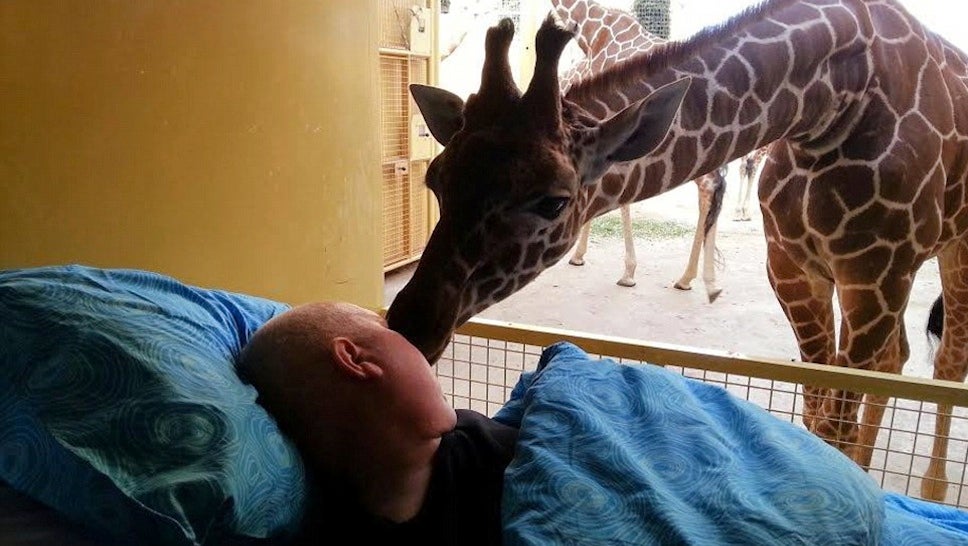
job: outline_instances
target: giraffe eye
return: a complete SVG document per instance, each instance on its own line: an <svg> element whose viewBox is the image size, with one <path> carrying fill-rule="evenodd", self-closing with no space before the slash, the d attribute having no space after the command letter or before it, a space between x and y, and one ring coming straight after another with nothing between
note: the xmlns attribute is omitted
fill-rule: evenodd
<svg viewBox="0 0 968 546"><path fill-rule="evenodd" d="M547 220L554 220L560 215L567 205L569 201L569 197L552 197L548 196L541 199L531 207L530 211L541 216Z"/></svg>

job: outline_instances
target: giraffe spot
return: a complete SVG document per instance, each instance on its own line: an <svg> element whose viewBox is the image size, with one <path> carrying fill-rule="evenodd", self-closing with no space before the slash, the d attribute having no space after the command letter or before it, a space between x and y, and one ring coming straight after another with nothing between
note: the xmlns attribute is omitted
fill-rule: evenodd
<svg viewBox="0 0 968 546"><path fill-rule="evenodd" d="M858 252L877 243L879 239L877 233L868 231L852 231L848 235L832 241L828 244L831 252L838 255L842 254Z"/></svg>
<svg viewBox="0 0 968 546"><path fill-rule="evenodd" d="M892 77L898 74L919 74L927 54L923 44L919 42L909 41L904 48L894 47L883 53L886 57L884 66L890 66L890 73L879 79L878 82L888 99L895 112L903 113L908 112L917 108L918 88L917 78L911 77Z"/></svg>
<svg viewBox="0 0 968 546"><path fill-rule="evenodd" d="M754 25L751 26L748 31L751 37L760 40L766 40L781 37L786 31L786 27L782 26L771 20L763 20Z"/></svg>
<svg viewBox="0 0 968 546"><path fill-rule="evenodd" d="M570 248L570 243L564 244L560 243L546 248L542 256L542 261L546 263L552 263L565 254Z"/></svg>
<svg viewBox="0 0 968 546"><path fill-rule="evenodd" d="M703 59L707 64L708 71L713 72L719 72L721 64L727 57L735 59L731 49L726 48L721 45L716 45L718 46L708 48L703 54Z"/></svg>
<svg viewBox="0 0 968 546"><path fill-rule="evenodd" d="M739 49L738 54L749 63L756 77L752 82L754 93L761 101L765 102L773 98L786 76L786 70L780 70L776 67L787 67L791 60L787 44L783 42L767 43L758 43L750 42L742 45Z"/></svg>
<svg viewBox="0 0 968 546"><path fill-rule="evenodd" d="M933 127L938 133L945 134L954 130L954 105L938 67L933 65L928 67L921 73L921 81L919 105L921 114ZM938 90L945 90L942 97L937 96L941 94Z"/></svg>
<svg viewBox="0 0 968 546"><path fill-rule="evenodd" d="M857 288L850 288L851 285L868 285L877 286L883 273L889 269L893 253L891 249L885 246L871 246L866 249L851 256L839 258L835 266L835 276L839 282L844 283L841 287L841 294L848 290L862 290ZM873 298L872 301L877 302L879 298Z"/></svg>
<svg viewBox="0 0 968 546"><path fill-rule="evenodd" d="M751 96L748 96L742 100L741 103L738 115L738 122L743 125L746 125L751 123L758 118L762 110L761 103Z"/></svg>
<svg viewBox="0 0 968 546"><path fill-rule="evenodd" d="M812 179L808 190L807 203L807 214L811 227L825 236L832 236L842 224L847 212L874 200L874 191L870 170L863 166L848 166L826 171Z"/></svg>
<svg viewBox="0 0 968 546"><path fill-rule="evenodd" d="M893 6L874 4L870 6L871 20L876 35L886 40L896 41L910 35L912 30L902 15Z"/></svg>
<svg viewBox="0 0 968 546"><path fill-rule="evenodd" d="M589 208L592 210L605 210L612 201L613 200L599 195L594 200L592 204Z"/></svg>
<svg viewBox="0 0 968 546"><path fill-rule="evenodd" d="M542 251L541 245L530 245L527 249L523 261L523 265L524 269L532 269L538 266Z"/></svg>
<svg viewBox="0 0 968 546"><path fill-rule="evenodd" d="M805 5L801 3L797 3L774 12L772 17L781 24L790 27L794 27L801 24L805 21L809 21L823 18L822 15L815 7Z"/></svg>
<svg viewBox="0 0 968 546"><path fill-rule="evenodd" d="M690 137L681 137L675 142L671 157L673 158L673 166L672 180L683 181L688 180L696 164L699 154L697 148L697 142L696 138Z"/></svg>
<svg viewBox="0 0 968 546"><path fill-rule="evenodd" d="M832 93L827 84L821 81L815 81L806 86L802 93L803 110L798 121L789 132L793 135L800 135L811 133L809 137L813 138L815 133L826 126L830 120L833 113L830 107L832 103Z"/></svg>
<svg viewBox="0 0 968 546"><path fill-rule="evenodd" d="M775 285L775 292L778 298L784 301L794 301L801 300L808 295L808 289L805 282L780 282ZM791 320L792 323L796 323L805 322L811 320L813 313L808 309L801 305L793 305L790 309L791 313L795 311L796 315L795 320Z"/></svg>
<svg viewBox="0 0 968 546"><path fill-rule="evenodd" d="M812 187L811 199L836 199L841 205L831 201L829 206L845 207L849 210L853 210L869 203L875 198L873 179L873 171L865 165L847 165L831 169L816 177Z"/></svg>
<svg viewBox="0 0 968 546"><path fill-rule="evenodd" d="M923 170L917 164L911 148L907 146L903 146L895 152L887 155L878 166L878 176L880 180L880 194L882 198L889 202L901 204L913 204L922 190L922 182L926 176ZM939 175L933 183L939 187L944 185Z"/></svg>
<svg viewBox="0 0 968 546"><path fill-rule="evenodd" d="M844 247L841 252L853 252L863 247L860 240L864 238L863 235L869 234L877 241L882 241L890 243L895 243L908 240L913 228L908 213L904 211L888 209L879 203L874 203L863 211L850 219L844 226L847 235L844 239L858 241L853 244L854 248Z"/></svg>
<svg viewBox="0 0 968 546"><path fill-rule="evenodd" d="M497 278L490 278L478 284L476 301L487 300L497 293L498 289L502 286L504 280Z"/></svg>
<svg viewBox="0 0 968 546"><path fill-rule="evenodd" d="M789 41L795 56L794 60L795 70L791 71L789 78L791 83L798 88L803 88L810 82L816 79L818 74L820 65L826 60L827 53L831 50L833 40L825 23L814 23L809 26L793 30L790 34Z"/></svg>
<svg viewBox="0 0 968 546"><path fill-rule="evenodd" d="M702 133L699 139L699 141L701 148L708 149L712 144L716 136L716 132L710 127L707 127Z"/></svg>
<svg viewBox="0 0 968 546"><path fill-rule="evenodd" d="M903 245L894 250L890 268L879 285L884 297L889 312L899 313L906 304L905 294L910 291L913 283L911 272L915 270L915 263L913 259L915 255L913 248L909 245Z"/></svg>
<svg viewBox="0 0 968 546"><path fill-rule="evenodd" d="M725 158L730 150L733 138L732 134L727 132L717 135L711 146L705 146L706 152L702 155L705 159L698 172L707 172L711 171L722 164L722 159Z"/></svg>
<svg viewBox="0 0 968 546"><path fill-rule="evenodd" d="M869 87L872 72L868 57L868 47L862 40L858 39L848 45L843 47L832 54L828 63L830 70L830 81L832 86L840 92L850 92L861 93Z"/></svg>
<svg viewBox="0 0 968 546"><path fill-rule="evenodd" d="M841 147L841 152L846 159L871 161L881 156L890 145L895 136L895 128L897 121L893 113L881 97L876 95L871 98L863 116L854 127L850 137Z"/></svg>
<svg viewBox="0 0 968 546"><path fill-rule="evenodd" d="M707 82L700 80L693 83L687 95L687 100L691 104L692 108L685 108L680 111L680 123L683 129L687 131L697 131L703 128L706 123L706 114L708 110L708 101L707 96L704 90L707 86Z"/></svg>
<svg viewBox="0 0 968 546"><path fill-rule="evenodd" d="M957 73L965 73L968 69L968 65L967 67L961 53L955 51L949 47L944 47L943 62L948 65L950 71Z"/></svg>
<svg viewBox="0 0 968 546"><path fill-rule="evenodd" d="M738 132L735 140L737 149L743 149L743 150L756 148L759 141L759 127L755 126L751 126Z"/></svg>
<svg viewBox="0 0 968 546"><path fill-rule="evenodd" d="M779 189L773 194L768 206L772 222L778 234L787 239L796 240L804 236L806 232L806 228L802 219L804 207L803 199L805 192L806 182L803 177L794 177L787 179L778 179Z"/></svg>
<svg viewBox="0 0 968 546"><path fill-rule="evenodd" d="M551 240L560 240L561 237L564 231L564 227L565 227L563 223L558 223L555 227L550 236Z"/></svg>
<svg viewBox="0 0 968 546"><path fill-rule="evenodd" d="M622 50L629 49L636 49L634 48L625 48L624 45L628 43L638 36L638 30L629 25L619 31L615 34L617 42L623 46Z"/></svg>
<svg viewBox="0 0 968 546"><path fill-rule="evenodd" d="M704 59L698 56L684 61L678 66L682 71L697 76L703 76L707 71Z"/></svg>
<svg viewBox="0 0 968 546"><path fill-rule="evenodd" d="M640 162L635 162L632 166L631 170L628 174L627 179L632 180L639 180L642 174L642 170L643 170L642 166Z"/></svg>
<svg viewBox="0 0 968 546"><path fill-rule="evenodd" d="M662 182L666 179L665 175L666 171L666 164L663 160L649 164L643 171L634 170L631 178L638 181L645 188L649 188L648 192L642 194L643 197L648 197L660 194Z"/></svg>
<svg viewBox="0 0 968 546"><path fill-rule="evenodd" d="M851 340L849 354L852 362L866 362L868 367L872 364L876 356L882 349L887 339L892 339L897 327L896 319L892 316L883 316L871 322L874 322L866 331L859 333Z"/></svg>
<svg viewBox="0 0 968 546"><path fill-rule="evenodd" d="M621 193L624 183L623 177L611 172L607 172L602 178L599 187L601 188L601 192L608 196L612 197L617 196Z"/></svg>
<svg viewBox="0 0 968 546"><path fill-rule="evenodd" d="M859 37L859 29L857 23L856 16L849 10L839 6L833 9L825 9L824 13L828 27L832 33L833 37L833 48L838 50Z"/></svg>
<svg viewBox="0 0 968 546"><path fill-rule="evenodd" d="M821 336L825 331L821 324L817 322L814 310L808 304L796 304L791 305L788 312L791 318L790 322L796 324L796 328L802 338L813 338Z"/></svg>
<svg viewBox="0 0 968 546"><path fill-rule="evenodd" d="M788 123L792 120L799 110L799 98L791 91L787 89L781 89L770 103L767 115L769 122L767 123L768 129L764 136L764 142L769 142L783 137Z"/></svg>
<svg viewBox="0 0 968 546"><path fill-rule="evenodd" d="M723 127L731 126L733 122L733 113L738 110L738 101L726 92L722 91L716 91L713 96L709 120L714 126Z"/></svg>

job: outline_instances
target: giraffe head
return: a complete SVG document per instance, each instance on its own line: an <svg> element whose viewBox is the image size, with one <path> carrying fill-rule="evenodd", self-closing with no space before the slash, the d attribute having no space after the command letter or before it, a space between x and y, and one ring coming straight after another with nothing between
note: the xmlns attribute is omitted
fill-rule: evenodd
<svg viewBox="0 0 968 546"><path fill-rule="evenodd" d="M415 344L432 363L437 360L457 327L478 312L514 293L567 253L576 240L588 206L588 190L612 164L638 158L657 147L664 140L689 84L688 80L671 83L605 121L596 120L559 94L558 59L574 32L559 27L549 15L535 37L536 66L528 89L522 94L513 80L507 56L515 28L507 18L488 30L485 41L485 58L479 91L465 101L450 92L429 86L411 85L412 94L431 132L445 148L429 165L425 181L438 200L440 217L411 280L398 294L387 313L388 324Z"/></svg>

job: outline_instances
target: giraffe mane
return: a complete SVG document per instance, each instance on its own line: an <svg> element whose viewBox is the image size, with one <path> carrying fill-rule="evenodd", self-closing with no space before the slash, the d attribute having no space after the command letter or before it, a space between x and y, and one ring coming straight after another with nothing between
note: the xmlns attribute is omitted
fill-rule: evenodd
<svg viewBox="0 0 968 546"><path fill-rule="evenodd" d="M684 60L697 55L710 47L720 43L723 38L736 34L739 30L797 2L799 0L764 0L760 3L746 8L723 23L704 28L686 40L665 42L657 44L647 51L629 58L606 69L599 74L577 83L568 90L566 99L581 101L595 98L616 88L623 88L668 68Z"/></svg>

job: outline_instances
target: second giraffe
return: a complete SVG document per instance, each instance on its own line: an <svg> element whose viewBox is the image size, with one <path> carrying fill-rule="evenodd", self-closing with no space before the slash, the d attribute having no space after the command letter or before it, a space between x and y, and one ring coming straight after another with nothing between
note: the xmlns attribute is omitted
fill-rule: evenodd
<svg viewBox="0 0 968 546"><path fill-rule="evenodd" d="M651 34L642 27L634 16L622 10L604 7L592 0L551 0L555 13L564 25L578 28L575 39L585 57L570 67L560 79L561 92L566 92L568 88L664 41L661 37ZM719 170L697 178L695 182L698 190L699 215L689 258L684 272L673 286L679 290L690 290L692 281L697 277L700 253L703 254L703 278L709 302L715 301L723 290L716 283L715 260L715 245L716 227L725 189L725 166ZM628 287L634 286L637 263L635 251L630 206L626 204L620 207L625 249L624 272L616 284ZM578 242L568 263L574 265L584 265L591 225L590 221L583 226ZM623 178L623 185L631 182L628 178L642 173L620 165L611 169L606 175Z"/></svg>

